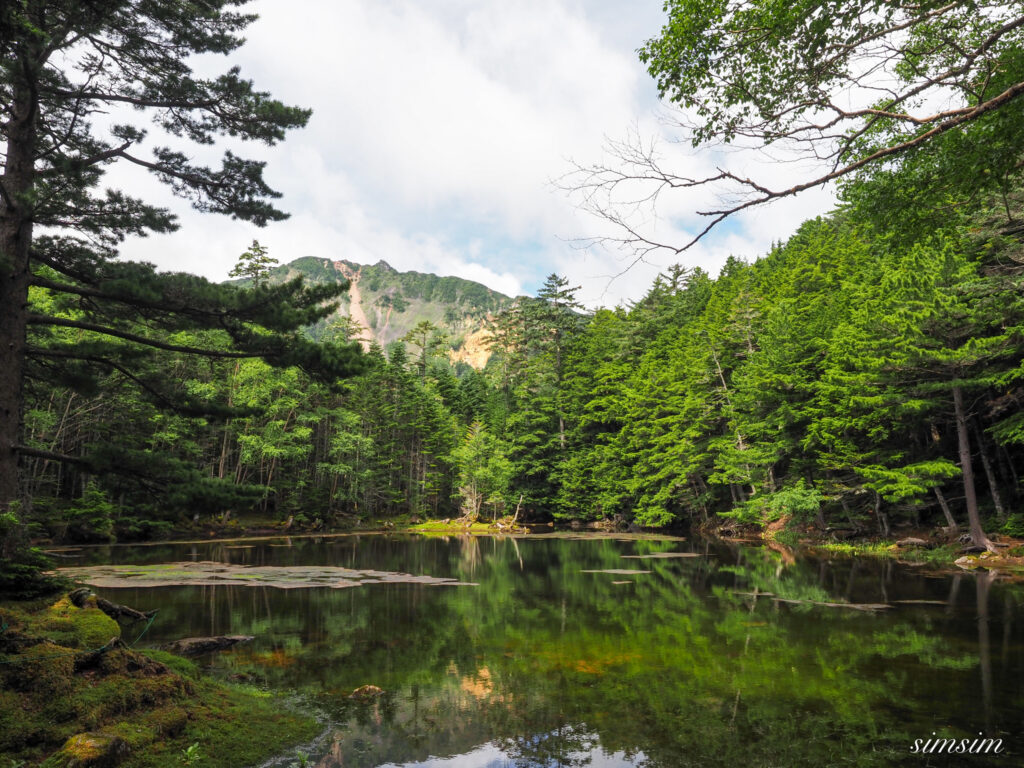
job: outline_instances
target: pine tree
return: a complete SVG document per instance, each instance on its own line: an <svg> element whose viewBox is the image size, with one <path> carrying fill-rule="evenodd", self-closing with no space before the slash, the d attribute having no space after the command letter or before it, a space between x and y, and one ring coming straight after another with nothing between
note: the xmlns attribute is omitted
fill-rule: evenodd
<svg viewBox="0 0 1024 768"><path fill-rule="evenodd" d="M278 260L268 255L268 249L261 245L255 238L248 250L240 256L238 262L229 273L229 277L240 278L248 280L255 285L261 285L266 283L273 267L278 264Z"/></svg>
<svg viewBox="0 0 1024 768"><path fill-rule="evenodd" d="M0 204L0 510L20 498L18 459L42 453L24 443L22 426L24 381L45 382L89 389L111 373L132 381L155 403L194 414L218 409L214 404L186 394L162 373L161 355L189 355L212 359L260 358L274 365L296 365L334 380L359 369L355 347L315 346L299 330L329 314L344 285L307 288L298 280L275 286L257 284L245 291L182 274L158 273L151 265L117 261L117 246L126 236L170 232L178 226L171 212L116 189L99 190L106 170L117 164L147 170L200 211L225 214L260 226L287 216L268 201L279 196L262 179L264 163L226 152L219 168L194 164L186 153L163 145L146 149L148 134L137 122L101 127L90 116L128 105L174 139L207 146L222 135L272 145L308 120L309 111L280 103L257 89L234 68L210 80L192 72L190 56L235 51L243 42L241 34L255 17L232 10L239 2L220 0L185 5L123 0L83 3L23 0L0 7L0 93L5 119L0 128L4 145ZM142 456L116 458L108 453L85 461L95 470L152 471L157 463Z"/></svg>

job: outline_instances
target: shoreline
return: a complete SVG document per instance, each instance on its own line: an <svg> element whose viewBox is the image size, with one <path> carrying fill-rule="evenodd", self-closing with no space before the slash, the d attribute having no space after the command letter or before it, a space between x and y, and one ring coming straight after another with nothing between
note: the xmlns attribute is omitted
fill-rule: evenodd
<svg viewBox="0 0 1024 768"><path fill-rule="evenodd" d="M262 520L246 527L243 519L236 518L229 523L199 526L205 535L194 529L176 529L168 539L132 541L61 543L39 542L35 544L46 554L58 557L67 552L106 547L146 547L291 539L339 538L368 535L407 534L425 536L490 536L524 538L558 538L578 536L598 538L685 540L691 531L648 529L620 530L611 525L598 522L579 525L531 524L509 525L504 521L467 523L460 519L445 519L378 521L365 526L339 527L317 530L296 527L276 531ZM928 531L908 529L899 537L868 536L840 538L815 530L768 527L743 526L738 529L695 529L691 532L698 537L732 543L783 548L793 555L799 552L820 556L886 558L918 565L953 566L966 570L978 568L1024 570L1024 540L991 533L991 539L1002 549L999 554L969 552L969 547L945 537L935 537Z"/></svg>

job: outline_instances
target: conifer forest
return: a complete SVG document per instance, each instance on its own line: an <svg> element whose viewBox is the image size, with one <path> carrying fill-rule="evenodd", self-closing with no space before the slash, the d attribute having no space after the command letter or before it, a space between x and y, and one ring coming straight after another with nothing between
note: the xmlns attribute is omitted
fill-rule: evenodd
<svg viewBox="0 0 1024 768"><path fill-rule="evenodd" d="M308 127L315 113L265 91L233 62L258 18L243 0L3 0L0 11L0 766L221 766L465 766L922 765L922 752L977 765L1012 765L1024 752L1024 637L1020 633L1024 537L1024 14L1014 2L670 1L632 53L663 108L675 110L675 141L707 161L681 168L637 133L608 144L600 161L578 155L544 193L567 197L596 233L578 246L616 254L624 273L657 263L657 276L631 298L596 303L565 270L551 268L529 295L509 296L473 280L388 266L399 254L309 253L238 241L232 271L217 280L123 256L127 243L170 236L189 223L157 191L200 214L272 230L288 218L269 151ZM834 201L757 253L733 253L711 270L697 256L724 231L823 189ZM778 168L735 161L734 147L780 158Z"/></svg>

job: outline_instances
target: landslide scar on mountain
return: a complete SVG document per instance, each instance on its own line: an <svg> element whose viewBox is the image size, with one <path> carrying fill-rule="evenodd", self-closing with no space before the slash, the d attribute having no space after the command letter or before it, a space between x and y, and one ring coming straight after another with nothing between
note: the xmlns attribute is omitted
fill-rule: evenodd
<svg viewBox="0 0 1024 768"><path fill-rule="evenodd" d="M356 322L362 330L360 342L365 352L369 350L371 340L375 337L362 306L362 299L359 287L359 281L362 272L361 268L357 270L353 270L342 261L335 261L335 266L350 282L349 294L350 298L350 305L349 314L352 320Z"/></svg>

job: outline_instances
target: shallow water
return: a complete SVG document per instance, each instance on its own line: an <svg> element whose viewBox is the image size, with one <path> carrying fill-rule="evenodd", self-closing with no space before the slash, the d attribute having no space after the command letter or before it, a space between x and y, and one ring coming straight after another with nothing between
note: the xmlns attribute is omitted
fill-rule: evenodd
<svg viewBox="0 0 1024 768"><path fill-rule="evenodd" d="M116 589L108 568L98 592L139 609L161 609L142 646L195 635L252 634L254 643L204 659L215 674L247 676L259 685L300 691L329 716L332 725L308 763L326 768L392 765L470 768L506 766L753 766L1024 765L1024 587L981 574L945 575L893 562L796 558L767 549L665 539L437 537L363 535L81 549L61 565L163 565L162 569L132 569ZM1000 754L921 755L933 738L965 739L968 751L982 738L1001 739ZM348 697L355 687L377 685L386 693L363 704ZM199 562L203 583L169 587L176 572L194 575ZM887 609L864 611L813 603L886 603ZM161 586L139 587L147 573L158 571ZM298 765L294 754L274 764Z"/></svg>

